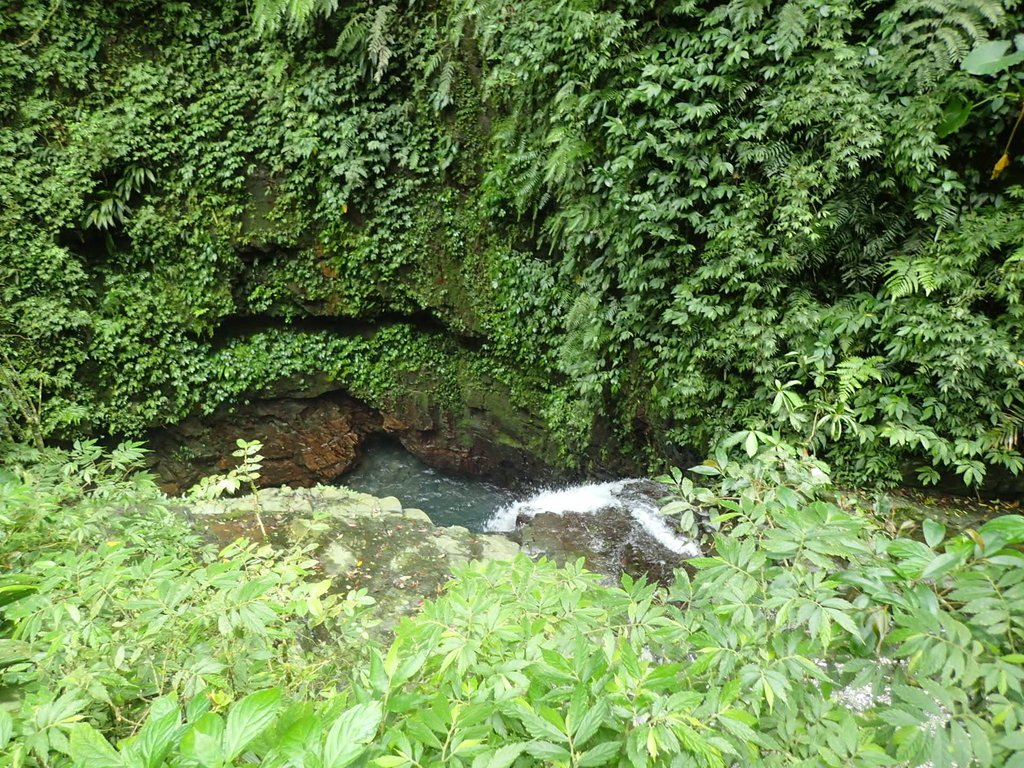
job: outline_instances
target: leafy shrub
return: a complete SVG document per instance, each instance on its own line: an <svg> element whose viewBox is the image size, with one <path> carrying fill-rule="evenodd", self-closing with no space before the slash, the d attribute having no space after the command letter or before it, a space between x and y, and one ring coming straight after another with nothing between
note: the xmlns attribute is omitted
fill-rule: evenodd
<svg viewBox="0 0 1024 768"><path fill-rule="evenodd" d="M82 540L95 542L115 531L124 542L100 544L97 552L69 551L61 528L49 539L33 533L43 552L3 549L23 574L38 574L42 587L4 609L17 635L33 645L35 666L8 667L4 679L25 687L19 716L0 715L0 731L14 760L95 768L138 765L219 768L230 765L348 766L679 765L712 766L1024 766L1024 567L1024 517L1004 516L952 536L939 523L924 522L921 540L892 536L862 511L828 501L828 477L819 461L806 464L792 448L743 435L701 471L720 483L702 488L677 483L684 497L697 498L716 529L709 556L690 561L669 590L624 578L621 587L606 586L578 564L563 568L521 557L512 563L470 564L460 571L443 596L400 624L389 649L370 643L345 674L316 647L295 649L295 616L313 616L301 569L289 558L273 560L250 545L232 545L215 563L186 566L173 556L157 560L134 541L140 532L157 551L189 536L159 505L114 515L71 508L71 520L86 524ZM24 484L0 484L6 499L18 498ZM167 609L181 593L183 613ZM61 493L82 496L71 481ZM131 563L120 556L135 546Z"/></svg>
<svg viewBox="0 0 1024 768"><path fill-rule="evenodd" d="M12 765L47 764L68 750L68 737L75 722L90 722L115 738L133 733L155 699L172 695L219 708L248 691L275 684L296 695L317 696L332 690L366 638L366 593L333 594L328 580L316 579L315 564L302 549L280 552L242 539L218 551L203 543L156 489L150 476L137 472L141 451L131 443L105 455L90 441L70 452L14 464L14 477L0 479L0 504L4 525L0 545L6 578L34 586L30 593L3 605L4 633L17 643L22 657L2 668L4 690L14 693L14 719L0 724ZM315 655L307 648L316 641Z"/></svg>

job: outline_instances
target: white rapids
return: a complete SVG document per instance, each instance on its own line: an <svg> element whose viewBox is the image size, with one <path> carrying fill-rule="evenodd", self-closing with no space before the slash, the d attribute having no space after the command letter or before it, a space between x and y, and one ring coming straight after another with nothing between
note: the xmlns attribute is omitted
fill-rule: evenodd
<svg viewBox="0 0 1024 768"><path fill-rule="evenodd" d="M702 554L697 543L674 532L667 523L654 502L636 492L628 492L629 487L641 481L627 479L610 482L585 484L558 489L545 489L528 498L499 508L484 525L486 530L496 532L509 532L514 530L519 519L546 513L561 515L570 514L593 515L612 507L626 509L648 535L668 550L684 557L696 557Z"/></svg>

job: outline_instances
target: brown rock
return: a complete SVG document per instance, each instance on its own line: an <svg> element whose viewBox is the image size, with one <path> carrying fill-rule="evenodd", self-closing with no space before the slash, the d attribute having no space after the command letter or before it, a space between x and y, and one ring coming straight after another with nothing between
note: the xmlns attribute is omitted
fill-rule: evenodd
<svg viewBox="0 0 1024 768"><path fill-rule="evenodd" d="M155 455L151 468L158 476L166 493L181 493L207 474L225 472L239 463L232 455L238 439L262 441L264 459L258 484L262 486L287 485L301 487L334 481L358 462L360 446L366 435L380 429L380 418L363 403L342 395L332 395L313 399L281 399L258 401L231 411L224 410L207 417L194 417L177 426L160 430L149 437Z"/></svg>

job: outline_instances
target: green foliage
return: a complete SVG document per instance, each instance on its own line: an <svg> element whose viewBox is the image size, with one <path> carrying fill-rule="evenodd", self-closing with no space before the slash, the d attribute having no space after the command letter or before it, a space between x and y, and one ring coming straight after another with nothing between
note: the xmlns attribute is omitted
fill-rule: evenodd
<svg viewBox="0 0 1024 768"><path fill-rule="evenodd" d="M231 455L240 460L239 466L231 468L225 475L210 475L202 478L187 494L192 498L210 500L219 498L223 495L235 493L244 485L255 494L258 494L255 483L259 477L264 457L259 453L264 445L258 441L249 441L239 438L236 442L238 448Z"/></svg>
<svg viewBox="0 0 1024 768"><path fill-rule="evenodd" d="M668 425L667 437L685 445L707 445L742 426L772 430L774 381L791 381L790 392L809 404L806 418L787 419L790 434L813 444L851 475L896 481L911 457L978 482L989 464L1019 471L1020 455L1001 435L1021 396L1016 302L1001 287L1021 237L1009 221L1021 219L1015 186L1004 193L983 187L989 131L1015 115L1011 98L987 100L970 125L943 144L936 132L942 105L953 97L973 99L982 86L958 67L972 49L1010 20L996 2L896 3L868 11L858 4L733 3L657 7L533 3L478 29L489 65L484 78L487 100L500 115L484 189L495 215L516 214L541 231L544 243L561 255L561 274L580 285L561 345L561 366L594 412L610 412L623 431L637 418ZM1017 92L1019 76L1007 72L999 93Z"/></svg>
<svg viewBox="0 0 1024 768"><path fill-rule="evenodd" d="M245 693L274 683L293 695L313 697L332 691L366 638L366 594L333 594L303 549L282 552L240 540L218 551L203 543L156 489L151 477L136 471L143 453L137 444L126 444L107 454L90 441L65 454L24 450L5 456L13 475L0 479L0 551L5 571L0 587L4 660L0 674L5 703L0 726L4 765L67 765L66 755L80 742L76 732L87 722L115 739L132 735L149 712L153 740L168 731L165 696L190 702L189 713L220 709ZM252 733L252 712L236 725L230 716L226 733L234 750ZM143 736L139 745L147 765L159 765L166 748ZM316 654L308 649L316 636ZM102 750L94 738L90 747Z"/></svg>
<svg viewBox="0 0 1024 768"><path fill-rule="evenodd" d="M15 711L0 710L3 765L91 768L271 766L619 766L994 766L1019 768L1024 754L1024 675L1021 670L1024 617L1024 517L1005 515L958 535L925 520L918 539L890 534L867 514L832 501L826 466L764 433L744 432L732 436L697 472L711 482L700 487L675 474L679 501L700 509L708 556L691 560L669 589L624 577L620 587L607 586L577 563L564 568L527 559L465 565L440 597L400 624L389 647L361 642L363 597L331 595L297 553L276 553L240 540L219 553L203 548L142 475L125 474L140 452L131 444L108 456L85 444L70 455L17 465L16 477L0 483L5 521L0 551L12 574L0 586L6 634L28 645L29 657L0 668L5 686L17 686Z"/></svg>
<svg viewBox="0 0 1024 768"><path fill-rule="evenodd" d="M1019 416L1024 410L1019 253L1024 241L1020 179L1013 167L996 185L987 178L996 148L1011 131L1021 91L1017 6L988 0L837 2L620 3L456 0L435 3L305 0L171 3L25 0L0 21L0 337L8 348L0 364L0 431L6 438L73 438L97 431L132 432L251 395L285 376L318 373L340 348L344 377L380 399L391 377L362 323L430 318L473 348L455 354L543 392L545 418L577 461L609 427L618 449L662 459L665 445L703 448L740 429L785 432L834 464L842 477L892 483L914 473L931 480L946 472L978 486L992 467L1020 471ZM255 315L261 328L243 339L238 330Z"/></svg>
<svg viewBox="0 0 1024 768"><path fill-rule="evenodd" d="M743 732L751 764L773 765L777 749L819 765L1020 765L1024 685L1019 654L1024 618L1016 602L1024 589L1020 543L1024 537L1024 517L996 517L975 530L951 536L942 524L925 520L921 539L890 536L862 510L845 508L829 500L828 477L821 462L803 460L792 448L757 432L733 435L711 460L693 470L714 480L701 488L678 473L668 479L677 497L665 509L669 514L685 513L707 535L714 555L691 561L697 575L680 574L670 596L685 606L680 619L689 631L675 653L691 653L685 674L714 689L736 691L736 718L753 729Z"/></svg>
<svg viewBox="0 0 1024 768"><path fill-rule="evenodd" d="M230 469L226 474L215 474L204 477L186 493L191 498L208 500L219 499L222 495L237 492L244 484L253 497L256 521L264 537L268 535L261 515L262 511L257 483L264 458L260 453L264 445L258 441L247 441L240 438L236 440L237 449L231 455L239 460L239 465Z"/></svg>
<svg viewBox="0 0 1024 768"><path fill-rule="evenodd" d="M460 98L451 123L427 106L434 85L392 77L396 69L425 66L439 33L432 25L404 25L383 6L365 3L337 10L331 44L314 48L285 34L256 36L242 3L154 4L136 0L71 8L59 3L33 43L18 47L50 9L44 0L35 0L4 16L0 30L0 69L11 74L0 93L4 211L0 215L0 334L18 340L0 370L0 438L69 439L100 431L128 434L250 396L283 378L325 375L375 404L397 395L396 381L417 371L440 377L471 364L525 389L547 380L560 296L550 267L486 224L474 195L447 186L448 179L473 185L483 153L482 110L473 77L452 46L448 100ZM427 313L485 348L476 353L416 328ZM130 33L124 21L142 14L153 22ZM367 339L367 323L384 316L388 327ZM334 326L299 324L311 316L336 319ZM75 84L54 94L53 82ZM257 20L270 6L257 4ZM259 316L254 330L244 319Z"/></svg>

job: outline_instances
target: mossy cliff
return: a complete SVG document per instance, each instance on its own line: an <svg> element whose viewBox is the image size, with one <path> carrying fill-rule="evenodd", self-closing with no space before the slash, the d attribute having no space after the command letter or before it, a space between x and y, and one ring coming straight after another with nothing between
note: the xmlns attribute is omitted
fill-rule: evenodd
<svg viewBox="0 0 1024 768"><path fill-rule="evenodd" d="M546 466L653 465L707 450L740 430L779 435L826 458L846 480L892 483L911 477L981 484L992 469L1023 470L1024 378L1019 342L1024 334L1024 190L1017 164L991 179L991 160L1016 121L1021 74L1016 55L972 66L987 51L1009 49L1022 19L1011 3L831 3L821 8L789 3L615 3L308 2L290 3L20 0L0 20L0 440L65 440L84 435L129 434L293 392L294 381L321 379L379 412L480 431L501 422L489 443L512 443Z"/></svg>
<svg viewBox="0 0 1024 768"><path fill-rule="evenodd" d="M4 81L3 101L10 107L1 130L15 161L4 184L0 279L6 286L0 328L16 398L0 402L0 435L65 437L102 433L132 435L202 417L246 419L247 403L330 394L360 400L420 454L462 471L496 471L510 463L551 467L577 462L567 443L552 436L544 412L555 409L558 382L542 337L557 323L550 311L557 289L553 266L517 247L513 235L486 222L473 169L459 150L482 146L485 122L472 80L459 68L460 108L438 115L409 84L393 78L367 89L359 72L346 72L333 55L295 40L260 40L252 30L242 3L200 3L183 6L128 0L111 4L87 3L81 13L59 4L29 48L12 44L47 4L23 3L0 27L1 66L18 68L25 76ZM43 191L62 178L59 198ZM40 383L45 401L32 400Z"/></svg>

